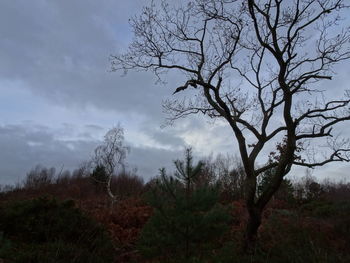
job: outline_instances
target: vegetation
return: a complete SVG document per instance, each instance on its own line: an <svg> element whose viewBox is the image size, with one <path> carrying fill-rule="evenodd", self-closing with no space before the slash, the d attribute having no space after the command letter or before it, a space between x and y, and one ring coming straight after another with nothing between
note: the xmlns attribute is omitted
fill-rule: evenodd
<svg viewBox="0 0 350 263"><path fill-rule="evenodd" d="M315 178L307 174L298 181L285 180L284 185L274 196L262 216L262 226L258 233L259 238L252 254L246 254L241 242L248 217L242 189L236 186L242 185L245 180L238 162L227 162L235 158L220 155L215 158L207 158L193 165L191 152L187 150L184 160L175 161L176 172L169 177L163 169L159 176L144 184L141 178L127 170L118 175L114 175L111 181L111 188L120 198L111 212L110 207L110 198L104 188L100 191L96 191L96 181L91 178L97 169L88 172L81 167L73 172L60 172L57 176L55 170L39 166L31 171L21 185L0 193L0 258L5 262L233 262L289 262L293 263L306 262L349 262L350 256L348 249L350 233L350 183L317 182ZM257 187L263 187L271 175L267 172ZM50 181L39 179L50 170ZM233 179L229 176L241 175Z"/></svg>
<svg viewBox="0 0 350 263"><path fill-rule="evenodd" d="M183 161L174 161L176 170L173 176L168 176L163 168L159 176L145 184L141 178L126 169L125 160L129 149L124 143L124 130L119 125L106 133L103 143L95 149L94 157L72 173L62 170L56 176L56 169L38 166L28 173L26 179L15 187L5 187L0 194L0 262L232 262L260 263L265 262L350 262L350 183L319 182L309 174L296 183L286 178L293 166L312 168L335 162L350 162L350 140L337 135L338 124L350 120L350 92L346 90L343 96L335 97L339 92L327 97L321 89L321 83L332 80L336 64L350 59L350 30L339 27L343 12L349 8L346 0L196 0L172 6L165 0L158 5L153 2L130 21L134 31L134 38L125 54L111 56L113 70L150 70L161 80L171 69L180 72L176 79L184 84L174 90L174 97L192 90L191 97L164 101L169 123L192 114L202 114L227 124L238 147L239 158L226 157L208 158L193 165L191 150L187 150Z"/></svg>
<svg viewBox="0 0 350 263"><path fill-rule="evenodd" d="M124 129L119 125L111 129L105 134L103 144L98 146L95 150L95 154L92 160L92 164L95 170L95 174L93 173L91 178L97 183L105 185L106 190L110 199L111 209L113 208L114 204L119 198L112 190L112 182L113 176L119 168L124 167L124 162L126 155L128 151L128 147L124 145Z"/></svg>
<svg viewBox="0 0 350 263"><path fill-rule="evenodd" d="M155 210L153 215L145 226L140 237L139 246L141 253L147 257L152 258L158 258L164 261L171 259L175 262L208 262L213 260L213 252L220 244L220 240L229 228L230 216L227 209L218 203L219 193L218 188L214 185L196 185L196 181L200 175L203 165L200 161L196 166L193 167L191 149L187 149L184 162L179 160L175 161L176 171L173 177L167 176L164 169L161 169L161 174L155 185L149 193L148 198L150 204Z"/></svg>
<svg viewBox="0 0 350 263"><path fill-rule="evenodd" d="M2 231L2 248L0 251L0 257L7 262L21 262L25 263L34 262L95 262L113 262L115 252L111 240L101 226L100 226L91 219L82 214L78 209L74 208L74 201L59 202L54 199L39 198L39 199L11 202L1 207L0 214L0 228Z"/></svg>
<svg viewBox="0 0 350 263"><path fill-rule="evenodd" d="M245 172L244 197L249 218L246 224L246 232L243 240L248 251L253 252L263 214L269 202L281 186L283 179L289 172L293 166L315 167L325 165L331 162L350 162L350 146L348 138L337 136L338 123L350 120L349 103L349 92L344 90L344 95L336 98L323 93L320 83L332 80L335 66L341 62L350 59L349 41L350 35L347 25L341 26L343 11L349 8L346 0L281 0L269 1L247 0L195 0L183 5L162 1L159 6L153 2L142 10L140 15L131 19L134 35L126 53L112 56L112 69L121 71L138 70L151 71L162 81L169 71L180 73L182 85L174 90L175 99L170 99L163 104L171 122L192 114L202 114L210 118L223 120L232 132L232 138L237 145L241 161ZM257 196L257 183L268 169L273 174ZM177 98L182 93L189 94L189 97ZM270 156L265 153L275 147ZM320 141L327 143L327 151Z"/></svg>

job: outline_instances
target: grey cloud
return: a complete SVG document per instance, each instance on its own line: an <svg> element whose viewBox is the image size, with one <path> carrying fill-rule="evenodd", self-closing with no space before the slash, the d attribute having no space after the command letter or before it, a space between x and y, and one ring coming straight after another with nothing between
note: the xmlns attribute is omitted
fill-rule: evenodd
<svg viewBox="0 0 350 263"><path fill-rule="evenodd" d="M0 126L0 144L1 148L0 155L0 185L13 184L22 181L28 171L37 164L41 164L48 167L56 167L58 170L63 164L65 169L73 169L78 168L79 164L90 159L95 148L101 141L94 139L94 136L87 129L84 134L90 139L61 140L57 138L57 131L44 126L29 124L25 124ZM126 142L131 148L131 153L127 158L127 162L130 168L137 167L139 175L146 179L149 179L157 175L159 167L172 167L172 161L182 156L182 151L176 151L166 150L149 147L135 147L132 143ZM61 132L66 131L68 137L70 134L70 130L64 127L68 125L63 125Z"/></svg>
<svg viewBox="0 0 350 263"><path fill-rule="evenodd" d="M155 126L154 123L150 122L145 122L141 124L141 128L142 132L146 134L151 138L159 143L165 147L171 147L174 149L178 148L180 146L185 146L185 144L184 140L180 137L181 131L176 131L173 127L169 127L161 128L159 126Z"/></svg>
<svg viewBox="0 0 350 263"><path fill-rule="evenodd" d="M20 80L30 89L38 95L44 96L61 105L75 105L82 107L92 104L99 108L113 110L121 112L135 112L151 116L159 116L161 112L160 104L163 97L170 92L165 89L155 86L153 75L145 73L133 73L121 79L120 74L108 72L110 68L108 60L109 55L116 52L131 39L131 31L128 25L128 18L147 2L139 0L132 3L125 1L110 1L104 2L90 1L10 1L2 3L0 14L0 32L2 40L0 44L0 78L7 80Z"/></svg>
<svg viewBox="0 0 350 263"><path fill-rule="evenodd" d="M182 151L176 150L178 151L172 151L160 149L157 149L149 147L136 147L131 149L130 154L128 158L128 162L132 168L136 164L138 170L138 174L147 180L159 175L159 169L164 167L171 172L173 169L173 161L182 157Z"/></svg>
<svg viewBox="0 0 350 263"><path fill-rule="evenodd" d="M94 139L93 133L86 129L84 133L86 136L82 139L61 140L57 138L55 130L43 126L26 123L22 125L7 125L0 126L0 184L12 184L21 181L29 170L37 164L41 164L49 167L53 166L59 169L63 164L65 169L74 169L78 167L80 163L90 159L94 149L101 141ZM182 158L183 154L184 145L182 140L170 134L160 134L158 137L164 136L165 143L169 141L178 146L170 150L151 147L142 147L133 145L132 142L125 142L131 147L131 151L127 158L127 163L129 168L138 167L138 174L147 180L159 174L158 169L165 166L169 172L173 171L173 160ZM347 177L348 165L343 165L339 166L334 164L324 168L315 170L314 175L320 178L330 177L337 180ZM296 168L291 175L300 176L304 175L304 168ZM195 152L195 158L203 158L211 152ZM60 134L66 131L69 138L70 130L63 127ZM225 153L225 145L223 140L222 149ZM217 151L213 154L220 152L221 151ZM233 153L227 149L229 153Z"/></svg>
<svg viewBox="0 0 350 263"><path fill-rule="evenodd" d="M181 157L182 148L186 143L183 135L192 132L203 136L194 142L203 146L197 154L207 155L210 151L235 153L237 148L231 130L220 126L209 130L205 119L197 116L176 123L174 127L168 127L162 130L158 129L164 117L161 112L161 100L173 92L182 77L177 75L167 76L168 84L164 86L155 85L153 76L148 73L132 73L122 78L119 73L111 73L108 60L109 55L124 50L133 35L127 22L129 17L138 13L142 5L149 4L149 0L116 1L112 0L100 1L91 0L77 1L66 0L46 1L13 0L1 2L0 15L0 83L19 83L18 88L27 89L37 97L43 98L54 105L59 105L72 112L83 111L85 106L93 106L101 112L111 112L126 115L140 116L144 122L139 124L143 133L163 146L162 150L150 147L134 147L130 141L131 151L128 163L139 166L139 173L147 178L157 174L157 169L163 166L171 165L172 160ZM102 134L106 127L96 126L90 118L87 122L91 124L79 128L69 123L56 130L51 127L34 125L30 122L22 125L0 125L0 183L14 182L38 162L48 166L59 166L64 163L67 168L75 168L81 160L86 160L93 149L99 143L96 139L96 134ZM349 67L339 66L339 74L331 84L331 88L335 86L345 86L349 75ZM21 111L20 104L31 105L24 100L25 94L17 106L7 105L10 116L5 118L11 120L11 116L21 116L10 112ZM327 81L321 88L329 89ZM42 121L33 116L34 122ZM13 124L23 120L15 119ZM63 116L70 122L69 116ZM164 150L165 147L174 150Z"/></svg>
<svg viewBox="0 0 350 263"><path fill-rule="evenodd" d="M102 127L98 125L92 124L86 124L85 127L86 128L90 130L96 130L100 131L103 130L103 127Z"/></svg>
<svg viewBox="0 0 350 263"><path fill-rule="evenodd" d="M0 184L11 184L22 181L27 171L37 164L41 164L49 167L53 166L58 168L64 165L65 169L75 169L83 161L87 159L91 150L97 145L96 141L62 141L55 139L54 135L47 129L38 127L19 125L11 125L7 126L0 126L0 143L1 147L0 156Z"/></svg>

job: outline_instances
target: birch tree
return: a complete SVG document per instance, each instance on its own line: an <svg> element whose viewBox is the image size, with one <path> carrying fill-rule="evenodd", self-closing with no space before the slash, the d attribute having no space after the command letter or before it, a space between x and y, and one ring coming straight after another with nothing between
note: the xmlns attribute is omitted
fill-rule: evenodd
<svg viewBox="0 0 350 263"><path fill-rule="evenodd" d="M93 159L93 163L95 167L103 167L106 176L105 180L97 182L105 184L107 193L111 201L111 208L113 208L114 203L118 200L118 195L114 194L111 187L113 176L119 168L124 167L124 162L129 149L128 147L124 145L124 131L122 127L118 125L107 132L104 138L103 144L99 145L95 150Z"/></svg>

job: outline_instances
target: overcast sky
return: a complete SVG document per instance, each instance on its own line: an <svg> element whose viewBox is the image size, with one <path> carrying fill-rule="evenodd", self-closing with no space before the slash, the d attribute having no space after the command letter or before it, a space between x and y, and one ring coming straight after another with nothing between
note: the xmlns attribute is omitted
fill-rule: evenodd
<svg viewBox="0 0 350 263"><path fill-rule="evenodd" d="M0 184L9 184L19 182L31 168L38 164L60 168L63 164L66 169L77 168L82 161L89 159L95 147L100 143L106 131L119 123L125 128L126 143L130 146L131 152L127 159L130 167L138 167L138 174L147 179L156 175L159 168L163 166L171 166L172 160L181 157L184 147L189 145L194 147L196 156L201 156L219 152L235 154L236 150L232 135L227 127L219 123L211 124L201 117L185 119L177 122L172 126L161 128L166 116L162 112L161 102L171 95L176 87L174 79L170 79L167 85L156 85L154 77L147 73L131 73L124 77L119 73L110 73L109 55L125 50L132 37L132 31L127 19L139 12L142 6L150 2L145 0L106 0L102 1L90 0L7 0L2 0L0 4ZM333 174L340 178L345 176L350 166L343 164L318 170L318 175L323 176ZM334 80L342 83L349 82L350 71L345 66L343 77ZM300 169L296 174L304 173Z"/></svg>

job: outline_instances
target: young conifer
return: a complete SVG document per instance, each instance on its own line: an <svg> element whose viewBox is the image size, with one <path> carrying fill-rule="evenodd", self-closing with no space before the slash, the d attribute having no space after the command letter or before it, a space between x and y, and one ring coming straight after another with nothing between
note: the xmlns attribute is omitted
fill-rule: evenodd
<svg viewBox="0 0 350 263"><path fill-rule="evenodd" d="M193 166L193 159L191 149L186 149L184 161L178 160L174 162L176 169L174 176L167 176L164 168L160 170L160 176L156 184L149 194L149 202L154 208L154 214L150 219L144 228L139 241L139 247L142 253L147 257L159 257L163 260L178 262L194 262L193 260L197 259L202 261L206 258L210 257L210 253L214 248L220 244L219 240L227 230L230 217L225 208L218 203L218 190L215 185L205 184L198 184L197 180L200 175L203 165L202 161Z"/></svg>

